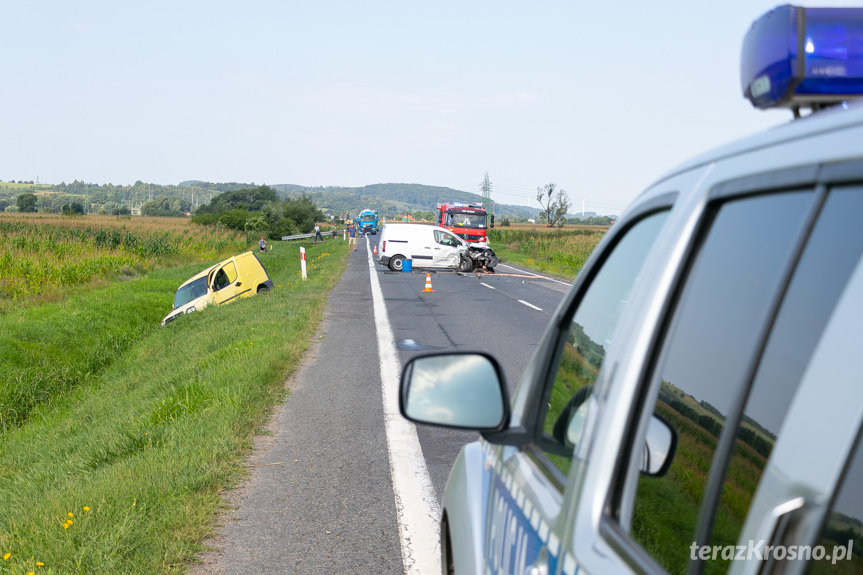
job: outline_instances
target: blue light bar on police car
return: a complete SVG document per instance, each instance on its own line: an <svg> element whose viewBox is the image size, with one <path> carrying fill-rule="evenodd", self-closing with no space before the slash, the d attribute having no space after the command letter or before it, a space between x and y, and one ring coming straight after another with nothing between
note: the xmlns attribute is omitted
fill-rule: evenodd
<svg viewBox="0 0 863 575"><path fill-rule="evenodd" d="M744 95L757 108L785 107L798 109L802 106L821 107L863 97L863 8L823 8L811 9L786 5L772 10L754 22L744 39L741 61L741 82Z"/></svg>

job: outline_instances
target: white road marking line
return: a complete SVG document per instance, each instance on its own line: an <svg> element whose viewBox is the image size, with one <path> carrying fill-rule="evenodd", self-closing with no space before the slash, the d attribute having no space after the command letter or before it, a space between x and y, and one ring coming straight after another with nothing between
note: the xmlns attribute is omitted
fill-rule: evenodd
<svg viewBox="0 0 863 575"><path fill-rule="evenodd" d="M481 286L482 285L490 289L496 290L496 288L488 284L481 282Z"/></svg>
<svg viewBox="0 0 863 575"><path fill-rule="evenodd" d="M523 304L538 311L542 311L542 308L540 308L523 300L517 300L518 302Z"/></svg>
<svg viewBox="0 0 863 575"><path fill-rule="evenodd" d="M499 267L504 267L515 270L522 274L530 275L550 281L561 284L571 286L572 283L559 280L546 276L541 275L536 273L521 269L511 266L503 264L498 264Z"/></svg>
<svg viewBox="0 0 863 575"><path fill-rule="evenodd" d="M441 574L440 540L438 520L440 513L433 485L431 481L414 425L401 416L398 406L398 389L401 370L393 336L371 250L367 247L382 385L383 406L387 443L399 530L403 564L406 575Z"/></svg>

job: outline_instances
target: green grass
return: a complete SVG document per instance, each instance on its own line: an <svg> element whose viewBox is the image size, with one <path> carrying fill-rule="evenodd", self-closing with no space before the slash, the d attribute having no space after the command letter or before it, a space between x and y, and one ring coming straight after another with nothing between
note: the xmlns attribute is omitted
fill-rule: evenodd
<svg viewBox="0 0 863 575"><path fill-rule="evenodd" d="M505 263L525 267L560 278L573 280L605 232L607 228L593 227L591 228L557 229L535 228L496 228L490 231L489 242L496 255Z"/></svg>
<svg viewBox="0 0 863 575"><path fill-rule="evenodd" d="M98 289L83 292L58 303L29 307L0 317L0 416L0 431L24 422L33 408L93 378L137 343L146 334L153 332L166 312L165 299L178 284L174 273L155 273L144 279L107 285Z"/></svg>
<svg viewBox="0 0 863 575"><path fill-rule="evenodd" d="M200 542L211 530L215 513L224 505L220 493L241 479L243 461L253 439L275 405L286 398L284 382L308 346L326 304L328 292L340 277L348 253L342 241L307 246L308 281L300 281L298 244L279 244L261 258L277 287L272 292L191 314L162 328L158 321L168 312L175 287L204 266L187 266L157 271L137 279L83 291L63 301L28 308L2 316L4 384L16 371L41 373L14 412L8 409L5 429L0 436L0 573L180 573L201 549ZM6 388L5 406L16 392L14 385Z"/></svg>

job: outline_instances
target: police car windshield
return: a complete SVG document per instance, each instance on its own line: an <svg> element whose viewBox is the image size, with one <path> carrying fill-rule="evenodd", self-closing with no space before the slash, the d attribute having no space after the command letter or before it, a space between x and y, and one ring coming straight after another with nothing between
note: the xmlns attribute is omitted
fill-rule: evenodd
<svg viewBox="0 0 863 575"><path fill-rule="evenodd" d="M451 216L451 221L450 225L454 227L475 228L485 229L486 225L486 216L483 214L453 213Z"/></svg>
<svg viewBox="0 0 863 575"><path fill-rule="evenodd" d="M173 307L175 309L207 293L207 277L205 276L180 287L176 293Z"/></svg>

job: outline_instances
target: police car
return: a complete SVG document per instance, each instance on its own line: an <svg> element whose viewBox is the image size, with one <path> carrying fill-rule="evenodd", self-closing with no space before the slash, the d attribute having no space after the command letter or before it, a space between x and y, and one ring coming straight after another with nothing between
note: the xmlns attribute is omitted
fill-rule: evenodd
<svg viewBox="0 0 863 575"><path fill-rule="evenodd" d="M442 501L440 529L444 573L598 574L603 573L863 573L863 162L863 103L854 103L863 93L863 10L779 7L755 21L744 39L741 76L743 93L758 108L786 107L795 115L791 123L701 156L673 170L640 196L601 241L558 309L510 402L496 359L480 352L417 356L404 367L400 395L402 414L414 422L479 431L482 439L464 446L453 468Z"/></svg>

